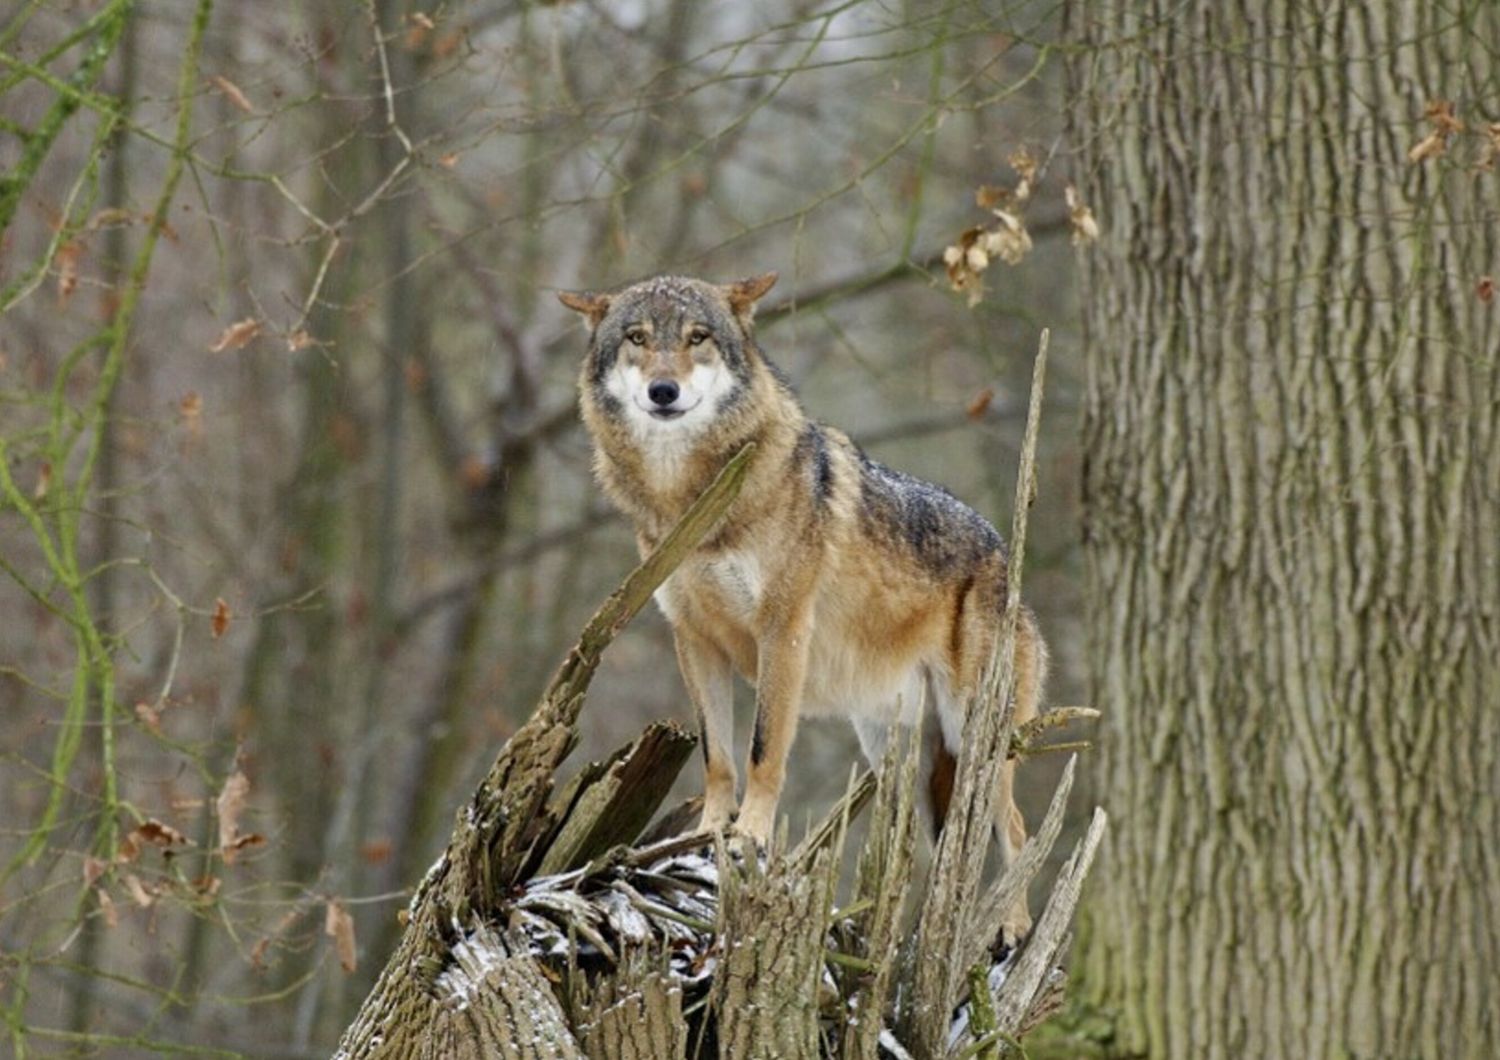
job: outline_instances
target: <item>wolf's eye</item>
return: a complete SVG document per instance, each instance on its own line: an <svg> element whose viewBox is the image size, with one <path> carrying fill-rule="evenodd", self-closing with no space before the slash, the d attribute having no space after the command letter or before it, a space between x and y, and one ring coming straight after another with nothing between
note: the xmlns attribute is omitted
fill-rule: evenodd
<svg viewBox="0 0 1500 1060"><path fill-rule="evenodd" d="M644 346L646 342L646 336L644 331L638 328L633 328L626 332L626 337L633 345L640 346Z"/></svg>
<svg viewBox="0 0 1500 1060"><path fill-rule="evenodd" d="M689 344L693 346L699 346L710 337L710 332L702 328L696 328L689 334Z"/></svg>

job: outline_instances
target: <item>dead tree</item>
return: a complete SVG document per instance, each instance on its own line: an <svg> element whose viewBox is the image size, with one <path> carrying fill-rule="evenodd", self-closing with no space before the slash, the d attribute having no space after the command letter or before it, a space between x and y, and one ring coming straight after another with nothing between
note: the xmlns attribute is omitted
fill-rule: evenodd
<svg viewBox="0 0 1500 1060"><path fill-rule="evenodd" d="M981 884L999 763L1058 718L1040 718L1031 734L1012 734L1008 708L972 710L950 811L912 933L903 926L913 881L915 755L894 739L878 776L866 773L796 848L780 844L764 858L742 857L708 835L678 835L693 807L679 808L647 829L696 741L673 723L653 724L633 743L555 789L553 776L577 740L577 719L601 651L734 501L752 451L734 458L656 551L614 593L589 623L529 720L509 741L456 821L448 849L427 873L410 902L400 943L340 1043L336 1058L463 1058L637 1060L698 1057L859 1060L998 1056L1058 1005L1065 976L1059 964L1081 883L1104 829L1100 810L1058 877L1030 938L1013 952L997 941L998 911L1031 882L1057 837L1074 770L1070 762L1043 822L1011 869L986 889ZM1012 645L1046 343L1037 359L1012 539L1013 575L1007 621L985 689L992 703L1009 704ZM872 814L849 896L836 901L849 822L862 811Z"/></svg>

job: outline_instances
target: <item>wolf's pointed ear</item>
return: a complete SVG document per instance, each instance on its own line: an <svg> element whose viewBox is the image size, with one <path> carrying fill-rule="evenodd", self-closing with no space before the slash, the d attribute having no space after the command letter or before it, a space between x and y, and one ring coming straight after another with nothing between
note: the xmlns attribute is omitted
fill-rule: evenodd
<svg viewBox="0 0 1500 1060"><path fill-rule="evenodd" d="M591 330L597 327L610 307L611 297L607 294L588 292L558 291L558 298L563 305L585 316Z"/></svg>
<svg viewBox="0 0 1500 1060"><path fill-rule="evenodd" d="M777 272L769 272L730 283L721 287L735 315L747 324L752 319L756 303L774 286L778 278Z"/></svg>

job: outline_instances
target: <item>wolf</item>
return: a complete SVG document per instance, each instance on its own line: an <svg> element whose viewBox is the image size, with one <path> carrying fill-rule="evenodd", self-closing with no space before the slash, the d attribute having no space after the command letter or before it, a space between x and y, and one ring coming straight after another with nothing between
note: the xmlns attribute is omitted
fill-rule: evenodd
<svg viewBox="0 0 1500 1060"><path fill-rule="evenodd" d="M705 764L703 830L732 829L764 845L771 836L788 757L800 716L838 715L850 718L867 759L879 766L892 725L919 726L924 702L935 710L940 746L928 758L922 790L935 830L946 812L965 715L997 642L1006 595L1007 553L1000 535L983 517L943 489L877 463L840 431L808 417L785 377L757 346L753 309L778 278L772 272L725 284L663 275L611 292L559 292L561 303L584 316L591 335L578 383L582 415L593 444L596 475L609 499L632 521L642 555L649 553L730 458L751 440L757 444L741 493L715 533L703 541L655 594L673 630L678 664L700 726ZM1016 641L1014 715L1017 725L1035 716L1049 658L1032 613L1023 607ZM737 775L732 746L733 673L755 686L756 711L745 795L736 812ZM1006 762L1001 775L996 826L1002 858L1008 865L1025 840L1025 824L1012 796L1014 762ZM1030 929L1024 896L1004 917L1003 928L1012 941Z"/></svg>

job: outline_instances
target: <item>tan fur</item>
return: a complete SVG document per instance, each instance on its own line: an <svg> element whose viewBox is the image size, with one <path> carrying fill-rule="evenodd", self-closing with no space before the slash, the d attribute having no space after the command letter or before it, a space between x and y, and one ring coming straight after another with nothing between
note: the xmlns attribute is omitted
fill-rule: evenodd
<svg viewBox="0 0 1500 1060"><path fill-rule="evenodd" d="M764 277L721 288L683 280L710 299L716 338L729 341L727 320L741 328L750 363L732 412L714 418L680 444L655 439L611 404L592 357L581 381L583 416L594 442L598 477L610 498L632 519L642 552L650 551L732 454L751 439L758 447L739 498L716 533L697 549L657 593L674 631L680 668L703 727L706 772L703 826L717 830L729 825L763 843L769 838L799 717L808 714L843 714L854 720L869 754L883 726L914 723L929 692L946 704L944 738L950 746L997 639L1006 575L1004 550L983 540L915 541L873 506L871 491L894 488L848 439L836 428L813 428L793 395L768 367L751 339L750 312L769 284ZM646 320L633 333L645 343L622 342L611 372L638 368L656 378L682 378L714 353L687 344L691 320L676 334L656 335ZM757 740L743 800L734 819L736 777L728 715L735 671L757 689ZM1028 611L1018 639L1015 719L1018 725L1035 716L1046 667L1045 648ZM1013 763L1006 763L1000 785L996 829L1007 864L1025 840L1025 825L1012 799ZM587 315L593 328L637 288L618 295L568 295L565 303ZM940 755L925 789L940 820L952 787ZM967 518L940 511L936 525L961 537L972 533ZM1030 927L1024 901L1004 915L1012 939Z"/></svg>

